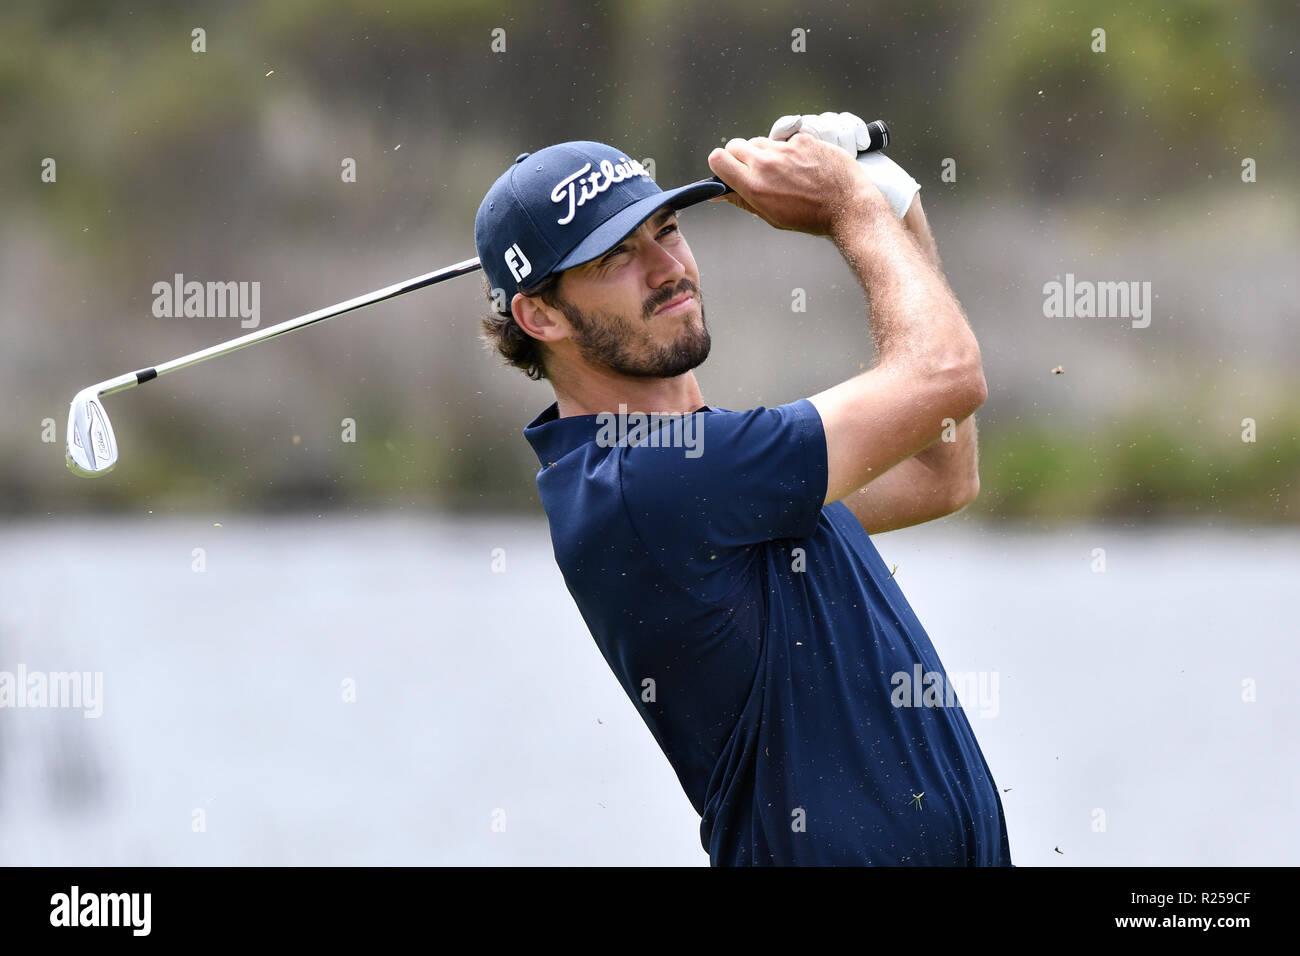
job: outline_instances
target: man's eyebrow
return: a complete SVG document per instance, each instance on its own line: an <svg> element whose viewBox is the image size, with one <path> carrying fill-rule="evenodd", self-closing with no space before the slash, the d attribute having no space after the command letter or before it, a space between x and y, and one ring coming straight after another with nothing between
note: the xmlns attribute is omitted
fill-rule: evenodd
<svg viewBox="0 0 1300 956"><path fill-rule="evenodd" d="M651 216L648 221L653 226L658 226L677 214L679 211L671 207L665 207ZM602 256L598 261L603 262L614 254L613 250ZM615 246L615 249L632 236L632 232L624 238Z"/></svg>
<svg viewBox="0 0 1300 956"><path fill-rule="evenodd" d="M671 207L665 207L652 215L646 220L652 227L656 227L660 225L676 214L677 210ZM638 230L633 230L633 232L628 234L621 242L625 241Z"/></svg>

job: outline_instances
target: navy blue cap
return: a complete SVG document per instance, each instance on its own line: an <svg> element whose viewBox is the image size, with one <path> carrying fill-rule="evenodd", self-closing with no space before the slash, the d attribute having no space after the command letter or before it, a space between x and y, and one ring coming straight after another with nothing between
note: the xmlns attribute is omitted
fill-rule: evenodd
<svg viewBox="0 0 1300 956"><path fill-rule="evenodd" d="M727 187L712 179L665 191L654 182L640 162L606 144L590 141L571 141L547 147L535 153L523 153L495 182L479 206L475 222L475 239L479 260L492 288L506 290L507 303L516 292L527 292L547 277L599 257L631 234L655 211L666 205L679 209L724 193Z"/></svg>

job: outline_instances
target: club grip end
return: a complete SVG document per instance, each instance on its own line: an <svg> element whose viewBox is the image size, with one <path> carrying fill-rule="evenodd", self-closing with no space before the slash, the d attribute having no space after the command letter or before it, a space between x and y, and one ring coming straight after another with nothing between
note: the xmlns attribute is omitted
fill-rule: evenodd
<svg viewBox="0 0 1300 956"><path fill-rule="evenodd" d="M889 142L889 130L884 120L876 120L867 124L870 141L867 147L859 152L859 156L867 153L887 149ZM711 181L721 183L726 187L722 196L735 191L716 175L711 177Z"/></svg>

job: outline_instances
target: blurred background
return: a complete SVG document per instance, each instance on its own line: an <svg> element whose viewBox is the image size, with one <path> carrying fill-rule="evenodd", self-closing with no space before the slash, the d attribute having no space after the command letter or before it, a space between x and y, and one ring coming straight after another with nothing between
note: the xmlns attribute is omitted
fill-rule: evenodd
<svg viewBox="0 0 1300 956"><path fill-rule="evenodd" d="M982 495L960 515L875 538L949 668L1002 674L998 716L971 720L1003 794L1016 863L1296 863L1296 674L1291 587L1300 571L1300 412L1295 393L1300 129L1299 8L1292 2L1039 5L1031 2L745 3L525 4L447 2L7 3L0 12L0 385L0 671L102 672L104 712L0 708L0 863L705 863L695 816L660 753L600 658L555 569L534 480L537 462L520 431L553 397L481 347L484 286L477 273L182 372L106 400L122 456L111 475L78 480L62 462L68 402L81 387L243 334L239 317L155 317L155 282L259 282L262 327L473 256L473 216L484 193L518 153L568 139L601 139L653 164L665 188L708 177L707 152L734 136L763 136L781 114L845 110L890 123L890 155L916 178L949 277L981 342L990 399L978 413ZM854 374L873 360L860 289L832 246L712 203L680 217L699 266L714 352L697 374L709 404L735 409L794 401ZM1045 317L1045 285L1069 275L1083 281L1151 283L1150 320Z"/></svg>

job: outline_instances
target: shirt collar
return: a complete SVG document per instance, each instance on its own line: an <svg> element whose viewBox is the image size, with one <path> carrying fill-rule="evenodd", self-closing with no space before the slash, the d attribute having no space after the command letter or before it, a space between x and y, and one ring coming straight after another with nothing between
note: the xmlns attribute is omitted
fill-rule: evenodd
<svg viewBox="0 0 1300 956"><path fill-rule="evenodd" d="M561 418L558 412L558 402L554 402L524 428L523 434L538 456L540 463L544 466L557 462L580 446L594 440L600 424L598 414L572 416ZM696 412L715 411L712 407L703 404Z"/></svg>

